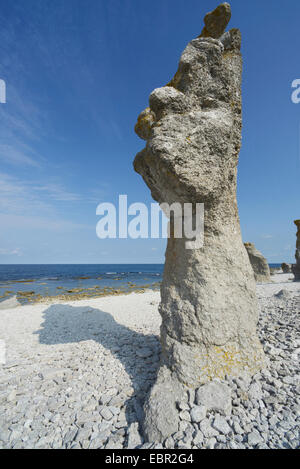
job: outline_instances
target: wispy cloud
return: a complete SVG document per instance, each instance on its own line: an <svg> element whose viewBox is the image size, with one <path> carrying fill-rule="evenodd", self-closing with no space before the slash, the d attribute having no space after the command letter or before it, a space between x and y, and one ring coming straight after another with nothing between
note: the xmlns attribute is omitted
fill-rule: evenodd
<svg viewBox="0 0 300 469"><path fill-rule="evenodd" d="M46 136L45 109L42 114L39 107L34 103L27 90L22 89L25 88L14 71L9 77L7 83L7 95L6 104L0 105L0 160L6 164L11 165L38 167L43 159L35 149L36 143L40 141L42 136Z"/></svg>
<svg viewBox="0 0 300 469"><path fill-rule="evenodd" d="M31 156L29 156L27 152L19 148L19 149L14 146L6 144L0 144L0 159L6 163L14 165L27 165L36 167L40 167L39 166L38 162L34 160Z"/></svg>
<svg viewBox="0 0 300 469"><path fill-rule="evenodd" d="M47 200L44 200L36 195L30 184L17 178L4 173L0 173L0 209L2 213L11 214L18 214L47 213L51 213L53 209Z"/></svg>
<svg viewBox="0 0 300 469"><path fill-rule="evenodd" d="M43 192L47 194L48 196L54 200L59 201L63 201L67 202L78 201L81 199L80 195L75 193L70 192L64 189L61 185L57 184L48 184L44 185L40 185L33 187L33 189L39 192Z"/></svg>
<svg viewBox="0 0 300 469"><path fill-rule="evenodd" d="M107 192L107 187L104 183L102 188L90 189L88 193L83 194L68 190L64 185L59 182L39 182L32 180L27 180L16 177L9 174L0 172L0 209L5 213L39 213L52 212L60 206L64 207L63 203L74 202L92 204L98 204Z"/></svg>
<svg viewBox="0 0 300 469"><path fill-rule="evenodd" d="M10 249L8 249L0 248L0 255L8 256L15 255L19 256L22 255L20 248Z"/></svg>
<svg viewBox="0 0 300 469"><path fill-rule="evenodd" d="M102 181L100 185L95 189L90 189L89 193L86 199L89 203L97 204L97 206L100 202L104 201L104 198L108 198L107 197L110 192L110 188L108 184Z"/></svg>
<svg viewBox="0 0 300 469"><path fill-rule="evenodd" d="M90 229L90 225L77 223L71 221L60 218L49 218L40 216L20 215L13 215L0 213L0 225L11 231L16 230L42 230L59 232L64 233L70 232L75 230L84 229Z"/></svg>
<svg viewBox="0 0 300 469"><path fill-rule="evenodd" d="M2 230L27 229L35 230L38 229L44 229L54 231L67 231L88 228L92 228L87 225L68 220L62 215L60 215L60 209L61 204L65 214L65 203L79 202L83 200L82 196L67 190L60 184L46 184L44 185L22 180L4 173L0 173L0 224Z"/></svg>

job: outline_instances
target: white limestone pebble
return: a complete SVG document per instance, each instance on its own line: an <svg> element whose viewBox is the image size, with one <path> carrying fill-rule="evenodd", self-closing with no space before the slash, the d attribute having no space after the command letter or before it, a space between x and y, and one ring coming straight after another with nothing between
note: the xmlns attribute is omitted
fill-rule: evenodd
<svg viewBox="0 0 300 469"><path fill-rule="evenodd" d="M238 449L249 448L300 449L300 363L291 357L300 345L300 283L292 282L291 275L279 274L272 277L273 284L257 285L261 311L257 332L265 348L268 368L248 380L244 377L229 377L219 383L230 389L231 415L224 415L215 405L209 410L196 404L198 392L188 392L178 405L178 413L183 412L178 432L165 441L143 443L138 416L141 403L155 377L158 364L152 357L159 357L160 344L158 340L160 317L157 308L159 293L153 292L81 301L65 304L36 304L1 311L0 336L7 346L7 363L0 366L0 448L59 448L109 448L114 449L127 448L129 444L135 447L191 448ZM292 294L288 300L279 303L273 295L284 287ZM149 362L135 353L145 347L153 351ZM156 306L150 305L151 300Z"/></svg>

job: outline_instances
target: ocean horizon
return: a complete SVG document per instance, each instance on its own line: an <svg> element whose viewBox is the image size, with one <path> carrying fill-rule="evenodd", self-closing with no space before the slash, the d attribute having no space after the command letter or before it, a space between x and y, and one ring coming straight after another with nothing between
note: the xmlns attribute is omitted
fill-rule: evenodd
<svg viewBox="0 0 300 469"><path fill-rule="evenodd" d="M150 288L154 289L158 288L162 278L164 264L9 264L5 265L3 263L0 267L0 299L5 299L16 294L20 301L24 303L44 297L60 297L67 294L69 298L87 295L91 297L103 294L116 294L145 289Z"/></svg>
<svg viewBox="0 0 300 469"><path fill-rule="evenodd" d="M62 297L69 299L83 297L94 297L105 294L118 294L149 289L158 289L162 280L164 264L0 264L0 301L16 295L21 303L35 302L45 297ZM280 268L281 264L269 264L271 268Z"/></svg>

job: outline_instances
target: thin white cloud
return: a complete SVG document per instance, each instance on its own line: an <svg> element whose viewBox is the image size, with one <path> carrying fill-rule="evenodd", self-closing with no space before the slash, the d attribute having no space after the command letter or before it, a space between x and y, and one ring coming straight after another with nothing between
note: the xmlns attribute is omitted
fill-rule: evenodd
<svg viewBox="0 0 300 469"><path fill-rule="evenodd" d="M71 221L57 218L50 219L50 218L39 216L33 216L13 215L0 213L0 226L4 227L5 230L19 230L40 230L60 232L64 233L76 230L83 229L90 229L91 227L85 224L75 223Z"/></svg>
<svg viewBox="0 0 300 469"><path fill-rule="evenodd" d="M10 256L11 255L15 255L19 256L22 255L20 248L10 249L8 249L0 248L0 255L6 255Z"/></svg>
<svg viewBox="0 0 300 469"><path fill-rule="evenodd" d="M7 97L6 104L0 105L0 160L6 164L13 165L24 166L39 167L42 159L39 154L35 151L34 147L37 141L40 141L41 137L45 135L45 130L47 126L44 121L45 109L42 114L40 110L35 104L25 88L25 92L22 82L20 83L19 79L14 72L11 76L15 83L7 82Z"/></svg>
<svg viewBox="0 0 300 469"><path fill-rule="evenodd" d="M101 182L100 186L99 186L95 189L90 189L88 197L87 195L86 201L97 205L102 201L103 201L104 196L105 198L109 192L109 184L104 182Z"/></svg>
<svg viewBox="0 0 300 469"><path fill-rule="evenodd" d="M106 189L91 190L86 194L82 194L70 191L64 187L61 183L55 182L48 182L44 183L22 179L0 172L0 210L4 213L39 213L52 212L60 206L54 202L71 202L91 203L95 204L102 200Z"/></svg>
<svg viewBox="0 0 300 469"><path fill-rule="evenodd" d="M51 198L57 201L63 201L68 202L77 201L81 199L81 198L78 194L70 192L64 189L61 185L57 184L48 184L44 185L38 185L32 188L35 190L39 192L43 192L45 193Z"/></svg>
<svg viewBox="0 0 300 469"><path fill-rule="evenodd" d="M42 198L38 197L29 184L16 178L4 173L0 173L0 210L2 213L13 214L18 214L45 213L49 214L54 211L48 201L44 201Z"/></svg>
<svg viewBox="0 0 300 469"><path fill-rule="evenodd" d="M62 185L54 184L33 184L27 181L23 181L4 173L0 173L0 221L1 231L25 230L23 229L35 230L39 229L60 232L68 232L80 229L91 229L92 227L88 225L75 222L66 219L59 214L60 203L77 202L83 199L80 195L66 190Z"/></svg>
<svg viewBox="0 0 300 469"><path fill-rule="evenodd" d="M0 144L0 159L6 163L19 166L20 165L27 165L37 167L39 167L39 164L30 156L25 152L20 149L19 149L14 146L6 144Z"/></svg>

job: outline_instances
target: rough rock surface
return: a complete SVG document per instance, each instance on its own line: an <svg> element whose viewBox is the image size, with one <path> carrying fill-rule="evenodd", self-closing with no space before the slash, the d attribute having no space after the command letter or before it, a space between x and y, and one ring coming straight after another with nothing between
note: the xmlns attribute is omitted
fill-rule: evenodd
<svg viewBox="0 0 300 469"><path fill-rule="evenodd" d="M244 243L245 247L249 257L250 262L252 266L256 282L262 283L271 281L270 273L270 269L267 261L259 251L255 247L253 243Z"/></svg>
<svg viewBox="0 0 300 469"><path fill-rule="evenodd" d="M297 220L294 222L297 227L297 232L296 251L295 256L296 260L296 264L292 266L292 270L295 276L295 281L300 281L300 220Z"/></svg>
<svg viewBox="0 0 300 469"><path fill-rule="evenodd" d="M218 6L215 10L207 14L204 19L205 26L201 33L200 37L220 38L224 32L231 18L231 6L227 3L223 3Z"/></svg>
<svg viewBox="0 0 300 469"><path fill-rule="evenodd" d="M196 401L198 405L202 405L206 407L208 411L217 411L226 416L231 414L231 392L229 387L217 381L213 381L199 388L196 394Z"/></svg>
<svg viewBox="0 0 300 469"><path fill-rule="evenodd" d="M275 295L275 296L278 300L285 301L289 300L291 296L291 293L285 289L282 289L281 291L276 294Z"/></svg>
<svg viewBox="0 0 300 469"><path fill-rule="evenodd" d="M162 431L161 421L174 414L177 397L187 387L193 389L216 378L223 378L227 375L239 375L246 367L249 374L253 374L263 367L264 354L256 333L258 314L254 278L248 257L242 243L236 198L237 167L241 140L241 84L242 60L240 51L241 37L239 30L233 29L221 36L229 19L227 5L219 7L220 15L214 13L206 18L206 29L214 37L200 37L191 41L182 54L177 72L169 84L152 92L149 101L150 105L139 117L135 130L140 137L147 140L147 145L135 158L134 169L142 175L156 201L170 204L205 203L205 218L204 249L186 250L186 238L171 237L168 242L160 305L162 354L161 370L145 406L145 435L150 440L158 440L171 434L178 422L174 421ZM169 370L172 387L168 386L165 377L165 369ZM158 412L161 398L166 401L166 405Z"/></svg>

